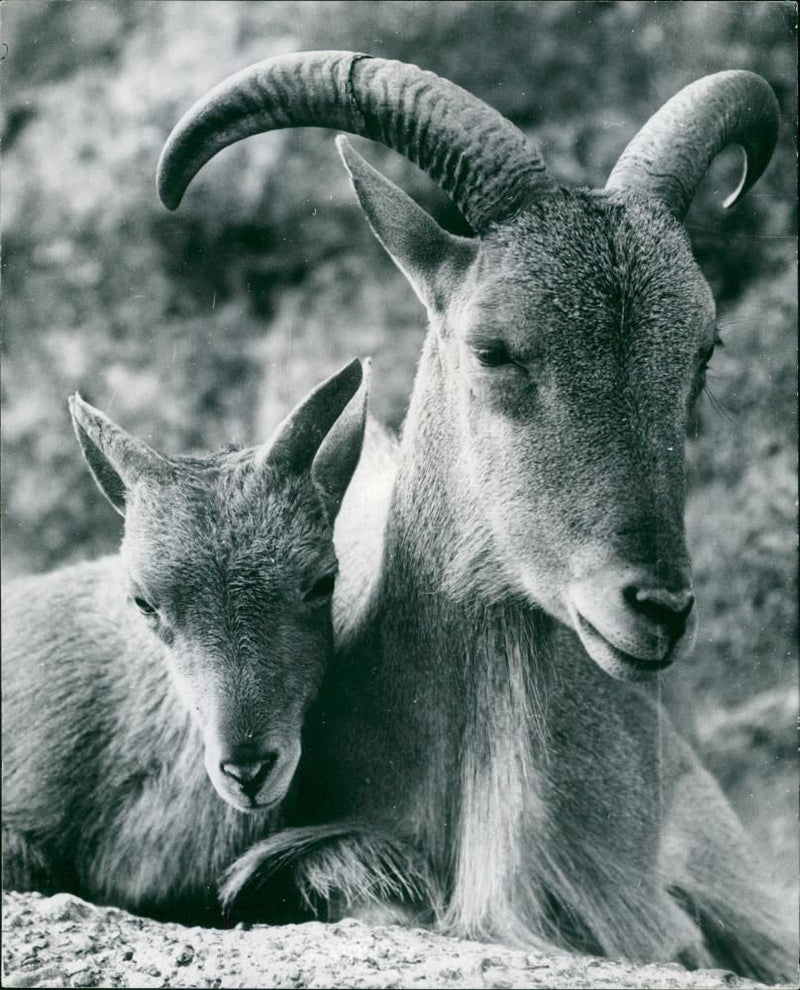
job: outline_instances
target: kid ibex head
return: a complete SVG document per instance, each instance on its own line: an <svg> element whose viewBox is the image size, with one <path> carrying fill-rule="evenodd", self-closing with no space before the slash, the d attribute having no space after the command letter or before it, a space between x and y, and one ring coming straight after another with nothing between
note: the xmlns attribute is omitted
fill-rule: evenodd
<svg viewBox="0 0 800 990"><path fill-rule="evenodd" d="M367 386L360 361L354 361L320 385L294 409L265 445L201 457L166 457L130 435L76 395L69 400L73 423L85 458L101 490L126 521L122 550L131 608L164 646L165 661L181 696L203 733L207 773L220 795L241 811L274 805L284 797L299 759L301 725L332 649L331 603L337 569L332 530L342 499L359 460L365 421Z"/></svg>
<svg viewBox="0 0 800 990"><path fill-rule="evenodd" d="M625 680L651 677L691 648L694 620L691 575L683 528L685 428L716 341L714 303L680 223L711 160L730 143L742 145L747 160L743 179L727 206L753 185L770 160L777 136L777 100L765 80L747 71L718 72L687 86L654 115L623 152L603 190L563 190L548 173L538 151L508 119L453 83L411 65L350 52L301 52L260 62L227 79L194 105L171 133L159 163L159 194L174 210L195 173L222 148L251 134L289 126L328 126L378 140L417 163L451 196L477 234L474 238L453 237L342 140L339 147L373 229L428 309L431 326L416 393L437 426L439 443L418 436L415 446L427 451L430 473L447 471L446 487L460 498L458 514L465 537L479 541L494 592L524 597L575 629L589 655L608 672Z"/></svg>

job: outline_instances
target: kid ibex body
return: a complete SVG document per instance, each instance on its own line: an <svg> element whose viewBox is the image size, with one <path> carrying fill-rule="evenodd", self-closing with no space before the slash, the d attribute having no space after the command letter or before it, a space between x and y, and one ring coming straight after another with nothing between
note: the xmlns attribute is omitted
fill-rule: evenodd
<svg viewBox="0 0 800 990"><path fill-rule="evenodd" d="M3 593L4 884L19 889L64 890L135 910L189 919L215 903L215 882L230 858L272 827L299 760L302 723L332 649L331 601L337 569L332 527L361 451L367 390L356 360L314 390L282 423L268 444L199 458L161 456L75 396L69 406L84 455L102 491L126 520L120 555L13 582Z"/></svg>

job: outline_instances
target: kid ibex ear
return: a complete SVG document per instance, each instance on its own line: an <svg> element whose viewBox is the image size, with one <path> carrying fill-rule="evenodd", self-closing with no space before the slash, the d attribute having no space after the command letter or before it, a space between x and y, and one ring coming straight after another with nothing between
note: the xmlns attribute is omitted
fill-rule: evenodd
<svg viewBox="0 0 800 990"><path fill-rule="evenodd" d="M364 363L363 379L357 391L333 425L318 450L311 467L311 476L323 500L331 523L335 520L346 492L360 459L365 430L371 361L367 358Z"/></svg>
<svg viewBox="0 0 800 990"><path fill-rule="evenodd" d="M479 250L477 239L459 237L444 230L409 196L365 161L353 148L346 138L341 135L336 138L339 152L350 175L355 192L377 238L409 281L420 300L430 311L439 312Z"/></svg>
<svg viewBox="0 0 800 990"><path fill-rule="evenodd" d="M69 400L69 407L75 432L88 466L100 489L118 513L125 515L125 494L130 487L147 475L162 474L168 463L163 457L143 442L128 434L114 423L104 414L87 403L76 392Z"/></svg>
<svg viewBox="0 0 800 990"><path fill-rule="evenodd" d="M332 428L362 384L363 372L361 362L355 359L319 385L293 409L278 427L272 439L255 454L255 464L269 464L289 474L299 475L310 470L319 450Z"/></svg>

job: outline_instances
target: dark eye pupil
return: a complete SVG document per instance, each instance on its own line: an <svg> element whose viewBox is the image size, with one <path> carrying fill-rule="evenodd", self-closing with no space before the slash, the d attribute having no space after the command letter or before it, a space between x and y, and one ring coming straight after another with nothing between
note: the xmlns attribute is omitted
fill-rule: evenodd
<svg viewBox="0 0 800 990"><path fill-rule="evenodd" d="M335 573L330 573L318 580L305 595L306 601L312 601L321 600L329 596L333 593L335 585Z"/></svg>
<svg viewBox="0 0 800 990"><path fill-rule="evenodd" d="M724 346L718 330L711 344L700 353L700 368L701 372L705 372L715 352L716 348Z"/></svg>
<svg viewBox="0 0 800 990"><path fill-rule="evenodd" d="M155 614L156 608L153 606L146 600L140 597L134 597L133 601L135 605L142 614L149 615Z"/></svg>
<svg viewBox="0 0 800 990"><path fill-rule="evenodd" d="M475 353L478 360L482 365L490 367L498 367L512 362L512 358L507 348L502 343L488 348L477 349Z"/></svg>
<svg viewBox="0 0 800 990"><path fill-rule="evenodd" d="M701 354L700 361L700 369L701 373L705 373L714 353L715 348L713 345L708 348Z"/></svg>

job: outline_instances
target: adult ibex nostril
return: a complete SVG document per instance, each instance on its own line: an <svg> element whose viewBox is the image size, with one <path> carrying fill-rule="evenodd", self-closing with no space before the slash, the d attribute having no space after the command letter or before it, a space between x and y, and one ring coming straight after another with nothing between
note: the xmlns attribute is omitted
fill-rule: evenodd
<svg viewBox="0 0 800 990"><path fill-rule="evenodd" d="M632 586L625 589L624 596L630 606L651 621L666 628L671 638L677 640L684 632L688 618L692 610L695 599L693 592L689 588L673 591L663 588L639 588Z"/></svg>
<svg viewBox="0 0 800 990"><path fill-rule="evenodd" d="M277 753L268 753L261 760L241 763L224 762L219 765L223 774L235 780L245 793L255 793L260 787L277 761Z"/></svg>

